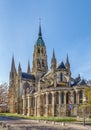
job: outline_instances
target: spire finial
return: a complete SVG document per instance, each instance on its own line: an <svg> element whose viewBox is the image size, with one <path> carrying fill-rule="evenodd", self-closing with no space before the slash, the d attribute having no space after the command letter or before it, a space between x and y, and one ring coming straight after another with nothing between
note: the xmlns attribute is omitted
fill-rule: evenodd
<svg viewBox="0 0 91 130"><path fill-rule="evenodd" d="M11 72L15 72L16 74L16 71L14 59L14 55L13 54L12 59L11 70Z"/></svg>
<svg viewBox="0 0 91 130"><path fill-rule="evenodd" d="M41 18L39 18L39 32L38 36L41 37L42 37L41 26Z"/></svg>
<svg viewBox="0 0 91 130"><path fill-rule="evenodd" d="M21 68L20 61L18 67L18 72L21 72Z"/></svg>
<svg viewBox="0 0 91 130"><path fill-rule="evenodd" d="M27 73L30 74L31 73L30 64L29 60L28 59L28 64Z"/></svg>
<svg viewBox="0 0 91 130"><path fill-rule="evenodd" d="M55 59L55 52L53 47L53 56Z"/></svg>
<svg viewBox="0 0 91 130"><path fill-rule="evenodd" d="M69 57L68 59L68 54L67 52L66 64L65 63L66 68L70 68Z"/></svg>

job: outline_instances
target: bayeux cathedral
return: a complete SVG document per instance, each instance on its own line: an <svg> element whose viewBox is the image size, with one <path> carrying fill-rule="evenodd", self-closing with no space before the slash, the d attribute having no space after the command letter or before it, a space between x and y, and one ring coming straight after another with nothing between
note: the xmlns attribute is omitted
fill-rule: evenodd
<svg viewBox="0 0 91 130"><path fill-rule="evenodd" d="M57 64L54 50L53 48L53 52L51 60L50 70L48 70L47 57L46 49L46 45L43 39L41 29L41 24L39 24L39 31L37 40L35 44L34 43L33 62L33 66L31 70L29 61L28 64L27 72L23 72L20 64L19 62L18 70L16 70L15 64L14 57L12 57L12 61L10 74L9 81L9 111L12 113L17 113L29 116L46 116L44 117L53 116L75 116L79 115L82 111L82 109L80 109L80 105L82 104L82 100L84 92L84 89L87 85L84 79L81 79L80 75L77 76L79 77L73 78L71 75L70 65L68 55L67 56L65 63L62 61L58 64Z"/></svg>

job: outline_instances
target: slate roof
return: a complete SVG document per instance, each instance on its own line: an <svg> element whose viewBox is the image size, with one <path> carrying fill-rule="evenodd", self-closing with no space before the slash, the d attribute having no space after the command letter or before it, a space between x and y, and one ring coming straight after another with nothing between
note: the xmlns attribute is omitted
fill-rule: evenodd
<svg viewBox="0 0 91 130"><path fill-rule="evenodd" d="M83 79L76 85L87 85L84 79Z"/></svg>
<svg viewBox="0 0 91 130"><path fill-rule="evenodd" d="M57 67L57 69L66 69L65 64L64 66L63 60Z"/></svg>
<svg viewBox="0 0 91 130"><path fill-rule="evenodd" d="M87 85L84 79L78 79L80 80L75 80L73 84L70 86L78 86Z"/></svg>
<svg viewBox="0 0 91 130"><path fill-rule="evenodd" d="M22 72L21 78L22 76L23 79L34 80L35 80L35 79L34 75L25 73L26 72Z"/></svg>
<svg viewBox="0 0 91 130"><path fill-rule="evenodd" d="M42 38L43 37L38 37L36 44L38 46L44 46L45 44Z"/></svg>

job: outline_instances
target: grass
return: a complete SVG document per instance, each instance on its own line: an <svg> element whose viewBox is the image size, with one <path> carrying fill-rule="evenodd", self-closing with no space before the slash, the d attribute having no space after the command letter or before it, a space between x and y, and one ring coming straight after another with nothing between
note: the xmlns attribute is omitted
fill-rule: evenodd
<svg viewBox="0 0 91 130"><path fill-rule="evenodd" d="M73 122L77 121L76 118L77 117L38 117L30 116L26 116L18 114L10 113L0 113L0 116L9 117L13 117L18 118L27 119L40 120L54 121L59 122Z"/></svg>

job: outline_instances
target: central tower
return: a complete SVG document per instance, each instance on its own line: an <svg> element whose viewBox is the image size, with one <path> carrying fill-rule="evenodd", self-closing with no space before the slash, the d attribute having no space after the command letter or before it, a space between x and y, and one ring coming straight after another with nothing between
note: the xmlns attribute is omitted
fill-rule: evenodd
<svg viewBox="0 0 91 130"><path fill-rule="evenodd" d="M48 71L47 59L46 48L45 44L42 37L41 26L41 24L39 24L39 29L38 38L34 46L33 61L33 66L32 71L36 77L40 78L42 75Z"/></svg>

